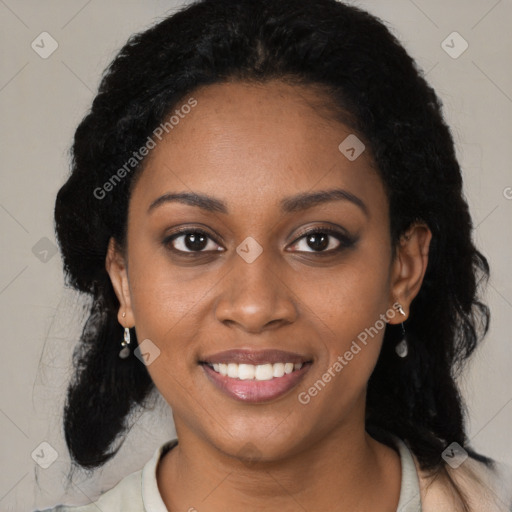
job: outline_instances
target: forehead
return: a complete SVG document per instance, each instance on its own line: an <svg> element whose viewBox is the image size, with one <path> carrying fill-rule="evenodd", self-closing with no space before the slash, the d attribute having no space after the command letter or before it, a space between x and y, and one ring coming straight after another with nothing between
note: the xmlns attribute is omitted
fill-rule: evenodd
<svg viewBox="0 0 512 512"><path fill-rule="evenodd" d="M333 111L329 109L329 98L314 87L290 85L277 81L262 84L231 82L201 87L178 103L168 117L174 115L172 128L168 130L148 155L143 173L136 186L132 198L137 204L148 206L160 194L179 191L191 191L214 195L232 206L232 210L277 205L282 197L306 191L342 187L377 206L386 207L384 189L367 149L354 160L350 160L339 148L341 142L354 135L350 127L334 119ZM193 108L182 108L187 104L194 104Z"/></svg>

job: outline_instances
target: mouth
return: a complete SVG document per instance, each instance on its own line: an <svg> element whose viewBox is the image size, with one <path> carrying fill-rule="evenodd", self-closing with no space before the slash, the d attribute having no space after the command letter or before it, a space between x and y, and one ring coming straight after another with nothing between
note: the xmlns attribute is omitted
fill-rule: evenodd
<svg viewBox="0 0 512 512"><path fill-rule="evenodd" d="M279 398L297 386L309 369L312 363L311 359L298 354L276 350L257 351L243 350L231 350L207 357L199 362L208 378L220 391L237 400L247 402L267 402Z"/></svg>
<svg viewBox="0 0 512 512"><path fill-rule="evenodd" d="M294 363L288 362L284 363L280 362L279 363L258 365L230 363L211 364L209 365L214 371L223 376L241 380L248 380L265 381L283 377L285 375L301 369L304 363Z"/></svg>

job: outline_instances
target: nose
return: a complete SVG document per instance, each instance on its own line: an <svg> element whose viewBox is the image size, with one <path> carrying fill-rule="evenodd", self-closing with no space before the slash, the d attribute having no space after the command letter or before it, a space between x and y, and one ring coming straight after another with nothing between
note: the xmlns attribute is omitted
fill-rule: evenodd
<svg viewBox="0 0 512 512"><path fill-rule="evenodd" d="M264 251L255 261L249 263L237 254L233 255L232 268L222 281L221 290L215 306L215 315L217 320L227 325L235 325L247 332L256 333L283 325L293 323L297 316L297 309L292 292L281 276L284 274L279 272L268 253Z"/></svg>

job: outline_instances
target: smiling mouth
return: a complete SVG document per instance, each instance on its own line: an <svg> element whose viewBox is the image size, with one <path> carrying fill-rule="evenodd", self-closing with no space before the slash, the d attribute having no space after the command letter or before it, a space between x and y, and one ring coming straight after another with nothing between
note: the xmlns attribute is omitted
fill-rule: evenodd
<svg viewBox="0 0 512 512"><path fill-rule="evenodd" d="M217 373L223 376L231 379L265 381L280 378L293 372L301 369L306 363L279 362L272 364L268 363L259 365L230 363L205 363Z"/></svg>
<svg viewBox="0 0 512 512"><path fill-rule="evenodd" d="M312 359L295 353L278 350L230 350L207 357L197 362L203 369L208 380L219 390L228 396L239 401L258 403L272 401L286 394L296 387L305 376L313 363Z"/></svg>

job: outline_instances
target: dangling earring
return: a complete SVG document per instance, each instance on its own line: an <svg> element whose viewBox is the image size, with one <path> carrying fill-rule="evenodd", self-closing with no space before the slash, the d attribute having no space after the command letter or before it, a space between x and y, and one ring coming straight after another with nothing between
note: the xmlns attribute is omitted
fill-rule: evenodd
<svg viewBox="0 0 512 512"><path fill-rule="evenodd" d="M399 357L404 358L408 355L408 344L407 344L405 328L403 322L401 323L402 335L402 340L396 345L395 350L395 351ZM398 307L399 312L405 317L405 313L401 305L400 304Z"/></svg>
<svg viewBox="0 0 512 512"><path fill-rule="evenodd" d="M130 349L128 345L130 344L130 331L128 327L125 327L124 332L124 338L122 342L121 343L121 347L122 347L119 353L119 358L123 359L127 358L130 354Z"/></svg>

